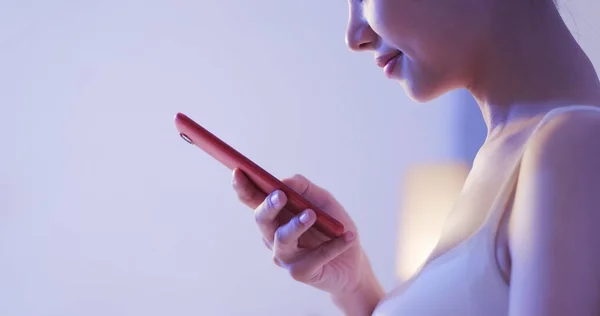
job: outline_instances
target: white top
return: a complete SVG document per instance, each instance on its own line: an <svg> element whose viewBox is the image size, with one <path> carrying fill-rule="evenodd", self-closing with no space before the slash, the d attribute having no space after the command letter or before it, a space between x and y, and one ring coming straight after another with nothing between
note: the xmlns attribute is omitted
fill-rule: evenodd
<svg viewBox="0 0 600 316"><path fill-rule="evenodd" d="M406 316L466 316L470 315L503 316L508 315L509 299L509 288L502 276L496 260L496 237L497 229L514 191L523 151L529 139L539 128L558 115L571 111L587 110L600 112L600 107L576 105L552 109L527 133L515 140L517 150L504 157L485 157L499 168L483 168L475 162L460 197L446 221L438 245L429 258L416 274L399 288L389 293L380 303L374 312L373 316L385 316L389 315ZM469 187L476 188L477 194L468 195Z"/></svg>

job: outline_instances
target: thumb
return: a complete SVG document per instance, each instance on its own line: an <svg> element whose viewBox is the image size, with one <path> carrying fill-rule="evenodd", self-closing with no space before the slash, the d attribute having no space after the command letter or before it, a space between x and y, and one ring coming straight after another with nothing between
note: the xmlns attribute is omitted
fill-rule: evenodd
<svg viewBox="0 0 600 316"><path fill-rule="evenodd" d="M322 207L330 203L333 198L331 194L326 190L313 183L302 175L298 174L288 178L281 180L283 183L293 190L319 207Z"/></svg>
<svg viewBox="0 0 600 316"><path fill-rule="evenodd" d="M347 232L335 239L325 242L319 246L307 252L297 261L287 268L295 280L305 282L315 278L327 263L336 258L355 244L356 238L355 233Z"/></svg>

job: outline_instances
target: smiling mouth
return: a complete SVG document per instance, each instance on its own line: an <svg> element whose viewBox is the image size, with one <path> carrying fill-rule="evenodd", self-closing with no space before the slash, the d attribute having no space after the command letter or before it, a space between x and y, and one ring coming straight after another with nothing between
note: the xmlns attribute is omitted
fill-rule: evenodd
<svg viewBox="0 0 600 316"><path fill-rule="evenodd" d="M391 79L393 76L394 70L398 61L404 54L404 53L401 51L389 54L380 56L376 58L376 62L378 66L382 68L386 76Z"/></svg>
<svg viewBox="0 0 600 316"><path fill-rule="evenodd" d="M401 51L390 54L383 55L376 58L376 63L379 67L384 68L391 62L395 60L403 55L403 52L402 53Z"/></svg>

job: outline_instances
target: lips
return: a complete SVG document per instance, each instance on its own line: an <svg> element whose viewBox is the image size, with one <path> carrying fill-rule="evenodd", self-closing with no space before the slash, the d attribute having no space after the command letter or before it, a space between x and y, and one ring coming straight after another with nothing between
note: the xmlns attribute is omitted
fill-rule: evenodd
<svg viewBox="0 0 600 316"><path fill-rule="evenodd" d="M383 69L387 77L391 78L394 69L398 60L403 54L401 51L396 51L398 52L395 52L383 55L380 56L375 59L377 65Z"/></svg>
<svg viewBox="0 0 600 316"><path fill-rule="evenodd" d="M397 57L401 56L403 53L398 51L398 52L391 53L383 55L380 56L375 58L376 63L379 67L383 68L391 61Z"/></svg>

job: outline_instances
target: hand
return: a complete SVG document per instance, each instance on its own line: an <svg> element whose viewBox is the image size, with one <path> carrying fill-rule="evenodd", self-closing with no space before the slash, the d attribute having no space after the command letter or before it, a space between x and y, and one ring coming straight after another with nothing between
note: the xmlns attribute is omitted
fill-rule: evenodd
<svg viewBox="0 0 600 316"><path fill-rule="evenodd" d="M334 296L342 296L364 290L359 288L366 284L370 286L376 283L371 279L373 274L360 246L356 227L344 209L330 193L314 184L300 174L281 181L342 223L347 231L343 235L335 239L331 239L310 226L315 223L316 215L312 210L306 210L296 216L283 208L288 200L283 191L277 191L265 196L238 168L233 171L233 186L240 201L254 210L255 218L263 237L264 244L272 251L275 264L287 270L295 280L330 293Z"/></svg>

